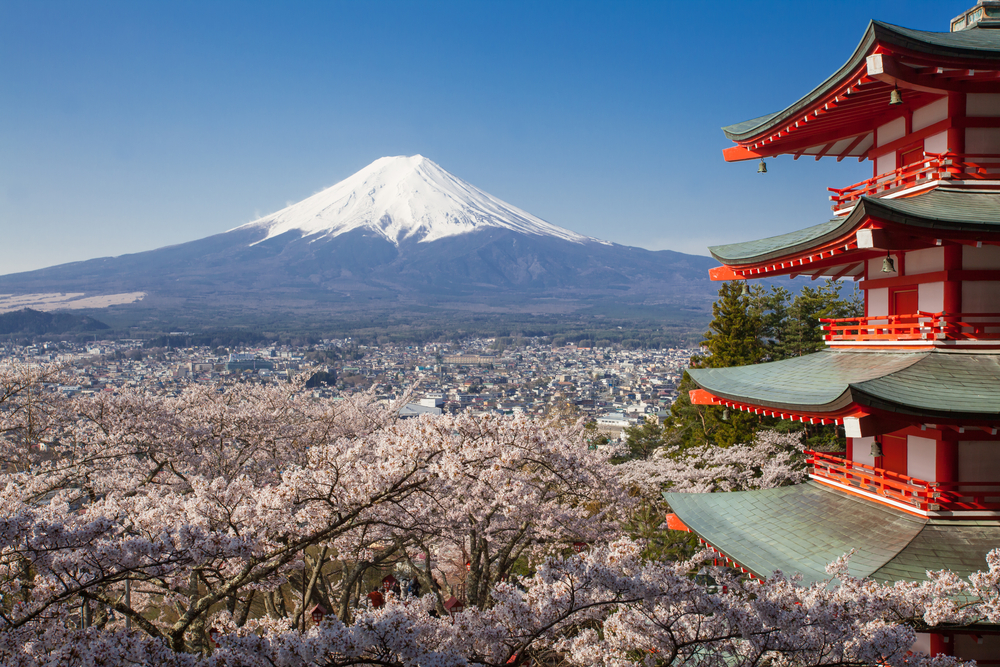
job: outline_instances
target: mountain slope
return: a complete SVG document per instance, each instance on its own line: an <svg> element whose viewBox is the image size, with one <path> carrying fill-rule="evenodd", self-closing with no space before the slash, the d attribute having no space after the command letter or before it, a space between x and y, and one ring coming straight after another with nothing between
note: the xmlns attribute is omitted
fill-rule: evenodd
<svg viewBox="0 0 1000 667"><path fill-rule="evenodd" d="M0 335L15 334L37 335L46 334L58 334L72 332L95 331L110 329L108 325L91 317L76 315L68 313L51 313L25 308L24 309L0 314Z"/></svg>
<svg viewBox="0 0 1000 667"><path fill-rule="evenodd" d="M530 313L558 302L560 310L580 308L597 300L706 306L717 292L706 274L714 259L666 251L649 251L600 241L557 227L495 198L453 176L423 157L383 158L348 179L279 212L215 236L147 252L62 265L27 273L0 276L0 293L83 292L90 294L145 292L148 299L134 307L198 307L275 310L297 308L331 313L419 304L458 309L480 309L487 303Z"/></svg>

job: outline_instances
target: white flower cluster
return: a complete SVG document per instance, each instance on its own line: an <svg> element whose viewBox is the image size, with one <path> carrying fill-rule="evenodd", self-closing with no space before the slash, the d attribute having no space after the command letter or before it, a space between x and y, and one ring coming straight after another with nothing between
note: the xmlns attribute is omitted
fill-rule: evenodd
<svg viewBox="0 0 1000 667"><path fill-rule="evenodd" d="M964 582L949 573L933 573L927 583L887 586L849 578L842 562L834 566L841 585L803 587L779 574L763 582L740 579L700 558L690 562L645 562L640 545L621 537L620 524L635 503L604 456L587 450L583 427L543 424L524 417L449 416L402 421L371 396L337 402L315 401L297 386L192 387L176 398L136 391L66 398L44 389L59 369L0 366L0 663L6 666L317 667L360 665L443 667L544 664L609 665L947 665L954 660L906 657L918 624L997 622L1000 554L991 554L987 570ZM713 487L777 483L788 478L784 441L726 452L734 482L713 463ZM421 596L386 594L385 604L365 604L364 575L375 563L404 565L421 584ZM691 575L707 566L726 593L707 591ZM319 624L307 618L318 601L328 612ZM465 606L448 599L457 592Z"/></svg>
<svg viewBox="0 0 1000 667"><path fill-rule="evenodd" d="M783 434L773 431L760 431L751 444L739 444L724 448L709 445L682 449L675 446L656 450L650 458L633 460L616 467L623 485L636 487L648 494L657 494L663 490L697 493L771 488L803 481L806 477L806 468L800 436L796 434Z"/></svg>

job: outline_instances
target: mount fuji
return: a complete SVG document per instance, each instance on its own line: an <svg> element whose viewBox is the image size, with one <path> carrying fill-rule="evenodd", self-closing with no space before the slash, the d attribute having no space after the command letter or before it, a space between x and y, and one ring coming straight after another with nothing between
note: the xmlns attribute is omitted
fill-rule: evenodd
<svg viewBox="0 0 1000 667"><path fill-rule="evenodd" d="M493 228L537 236L547 236L578 243L596 240L553 225L494 197L446 171L429 159L418 155L410 157L387 157L377 160L345 180L285 209L232 230L251 229L266 230L266 236L261 242L288 232L298 232L311 241L335 237L359 229L373 232L398 246L407 241L427 242Z"/></svg>
<svg viewBox="0 0 1000 667"><path fill-rule="evenodd" d="M601 241L557 226L496 198L451 174L426 157L382 157L350 177L291 206L228 231L191 242L134 254L77 262L24 273L0 276L0 295L75 293L87 298L144 293L143 300L116 308L177 309L277 312L297 310L330 315L415 308L485 312L569 312L597 302L660 304L701 308L711 302L716 290L707 278L713 259L668 251L653 251Z"/></svg>

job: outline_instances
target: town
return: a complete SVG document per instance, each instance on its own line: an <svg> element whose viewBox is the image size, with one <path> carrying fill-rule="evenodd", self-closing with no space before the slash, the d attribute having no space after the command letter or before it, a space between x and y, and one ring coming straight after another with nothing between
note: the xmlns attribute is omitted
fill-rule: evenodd
<svg viewBox="0 0 1000 667"><path fill-rule="evenodd" d="M371 389L379 400L392 401L407 397L408 401L399 411L400 417L463 412L585 418L610 440L623 439L625 429L648 419L663 419L676 396L676 388L696 349L680 348L634 350L552 345L541 338L529 338L516 345L507 345L502 338L478 338L450 344L410 345L357 345L350 339L324 339L307 347L280 346L239 348L181 347L151 347L142 339L98 340L89 343L51 342L28 345L0 344L0 361L64 364L72 382L49 388L66 394L110 392L126 388L143 388L157 395L176 395L189 383L213 384L286 382L300 374L310 373L308 389L316 398L339 398Z"/></svg>

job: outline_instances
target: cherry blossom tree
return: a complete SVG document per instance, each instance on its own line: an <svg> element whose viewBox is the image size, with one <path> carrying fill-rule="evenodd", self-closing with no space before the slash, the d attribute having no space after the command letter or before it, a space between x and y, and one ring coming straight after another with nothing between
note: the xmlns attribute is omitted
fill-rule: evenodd
<svg viewBox="0 0 1000 667"><path fill-rule="evenodd" d="M685 448L669 447L658 449L647 459L630 460L616 467L624 486L636 488L647 495L658 495L663 491L703 493L717 491L735 491L768 488L802 482L806 477L806 467L800 433L785 434L774 431L759 431L751 444L738 444L724 448L708 445Z"/></svg>
<svg viewBox="0 0 1000 667"><path fill-rule="evenodd" d="M64 397L56 391L56 384L65 380L64 368L56 364L36 365L11 362L0 362L0 471L23 471L29 469L37 462L48 457L49 446L58 436L59 418Z"/></svg>
<svg viewBox="0 0 1000 667"><path fill-rule="evenodd" d="M709 565L705 554L681 562L645 559L642 543L622 538L620 524L634 501L618 469L587 447L581 426L510 417L463 415L402 421L394 417L398 406L377 401L371 394L342 401L315 401L299 385L192 387L172 398L137 390L73 398L45 391L49 370L0 365L0 415L4 450L20 457L0 477L0 664L27 667L47 665L286 666L559 664L620 666L629 664L759 665L955 664L906 657L916 629L944 623L959 625L1000 621L1000 554L991 554L987 570L965 581L937 572L924 583L885 585L850 578L842 561L830 571L840 585L803 586L779 573L761 583ZM724 462L710 459L713 474L670 472L668 481L721 488L784 483L785 463L771 470L764 459L794 446L779 439L759 442ZM390 601L379 610L369 607L357 587L366 571L391 562L405 563L425 582L423 598ZM459 581L465 589L465 610L449 615L442 604ZM727 592L709 592L691 575L706 566ZM317 626L305 612L318 599L332 612ZM51 443L44 457L31 443Z"/></svg>

